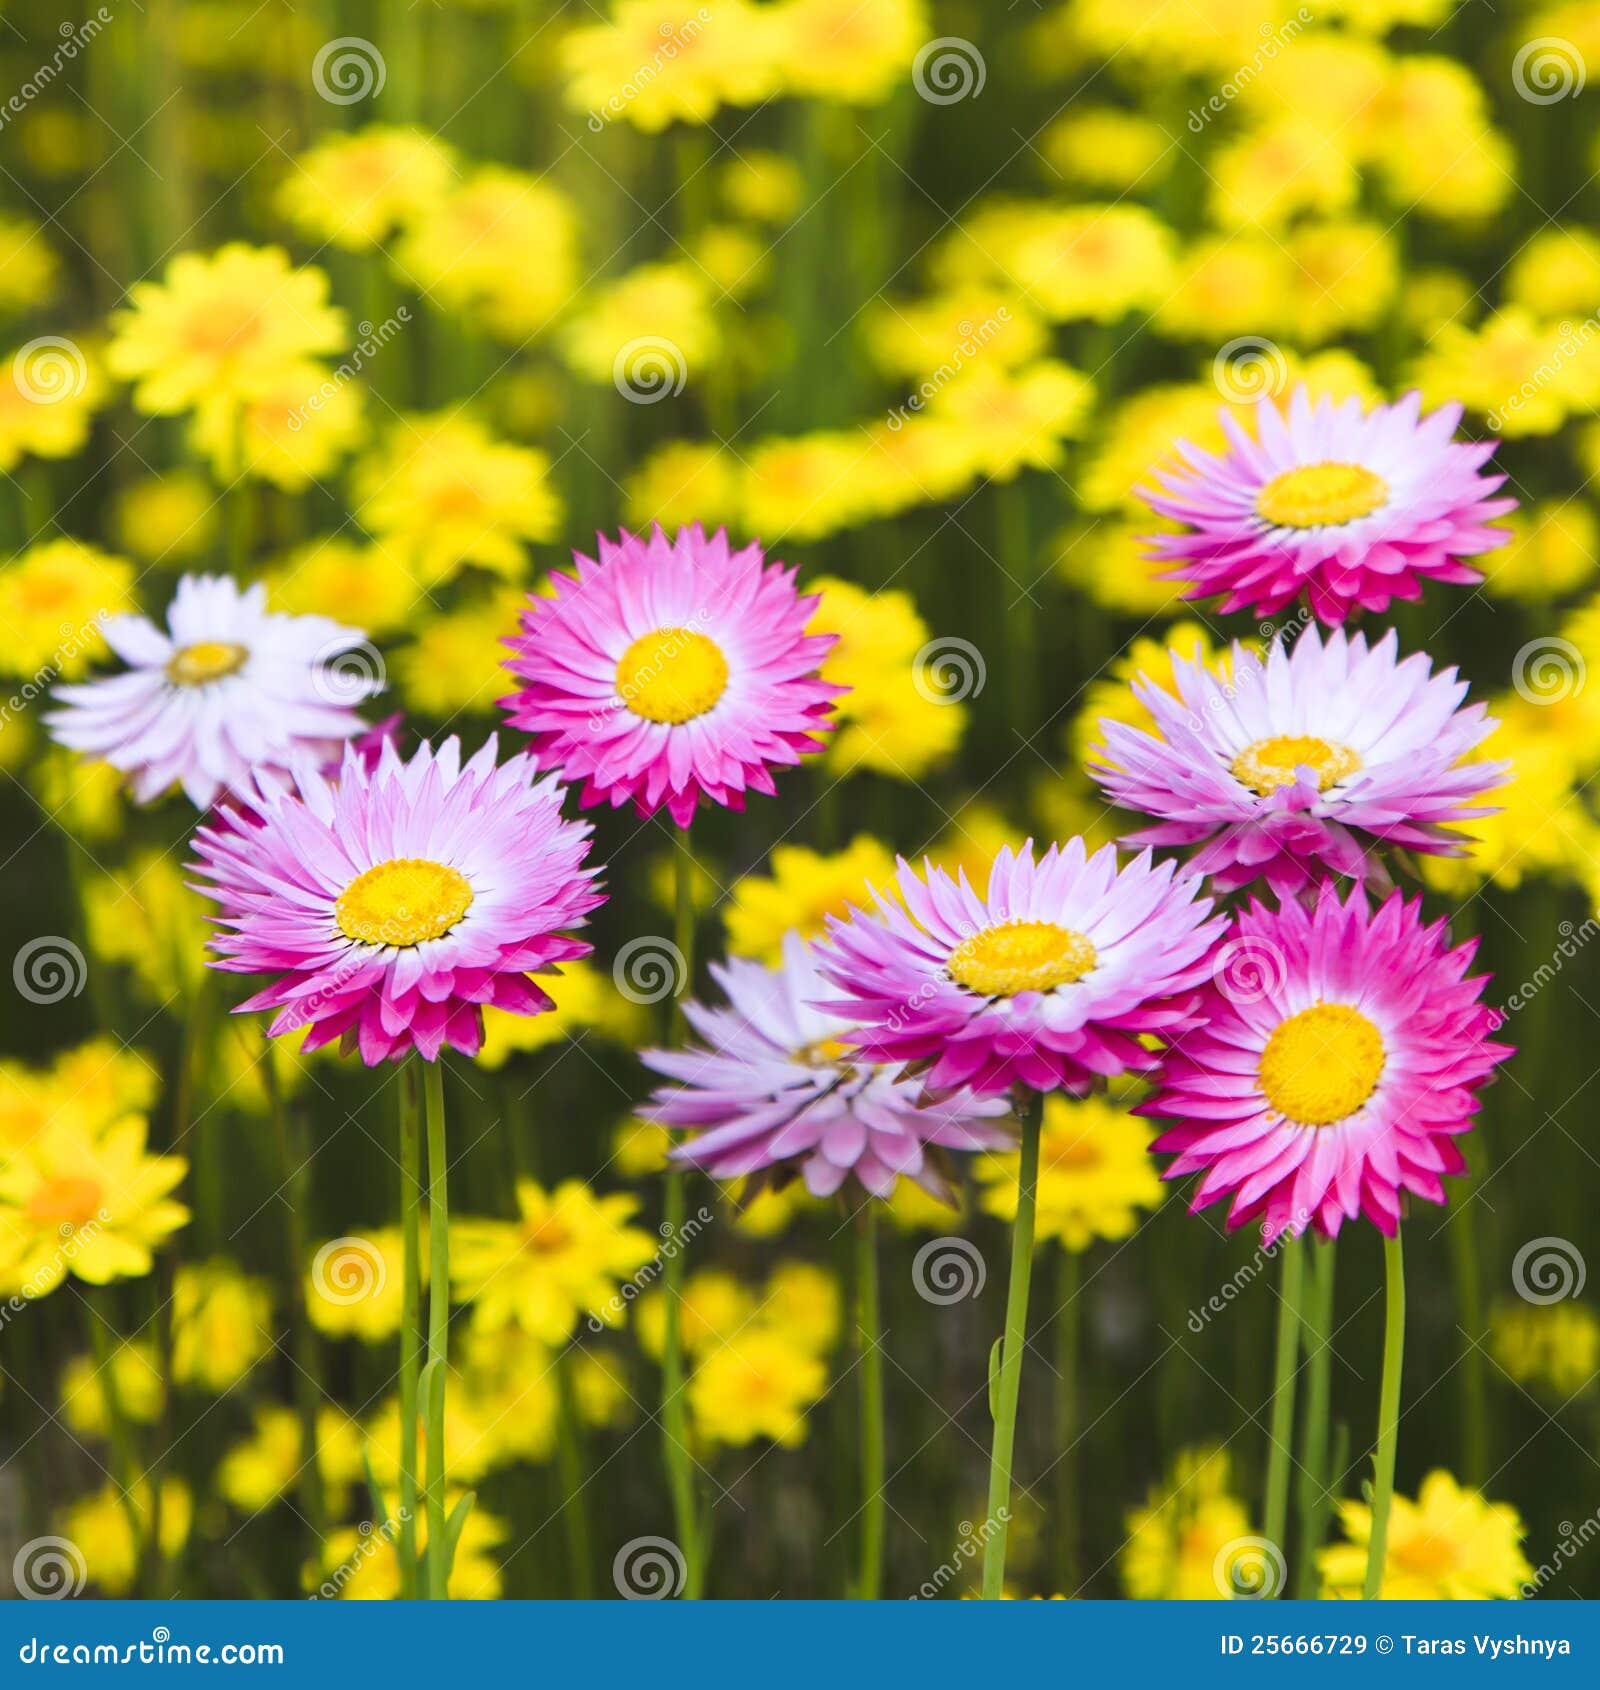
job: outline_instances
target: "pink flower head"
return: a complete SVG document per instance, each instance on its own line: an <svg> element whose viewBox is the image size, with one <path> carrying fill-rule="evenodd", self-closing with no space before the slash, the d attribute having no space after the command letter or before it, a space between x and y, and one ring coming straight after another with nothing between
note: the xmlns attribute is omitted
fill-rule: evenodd
<svg viewBox="0 0 1600 1690"><path fill-rule="evenodd" d="M588 954L590 945L563 935L604 900L586 858L590 828L561 816L563 789L552 777L540 781L529 757L518 754L498 767L493 738L463 767L457 739L420 747L406 762L386 743L371 770L352 747L335 781L303 761L290 782L264 778L250 804L252 815L196 831L200 889L219 904L216 968L279 976L240 1010L274 1009L273 1036L307 1026L306 1051L340 1039L370 1066L415 1050L432 1061L446 1044L470 1056L481 1047L483 1005L531 1015L555 1006L528 975L560 972L554 965Z"/></svg>
<svg viewBox="0 0 1600 1690"><path fill-rule="evenodd" d="M895 881L900 902L876 894L877 914L832 918L820 957L823 974L844 996L828 1006L858 1024L845 1038L872 1061L912 1064L936 1092L966 1085L983 1096L1018 1086L1086 1094L1096 1078L1155 1066L1139 1034L1171 1034L1187 1025L1192 991L1208 977L1208 954L1225 926L1195 877L1176 878L1173 863L1155 865L1148 850L1119 870L1114 845L1088 856L1081 838L1034 857L1031 840L1016 852L1002 847L993 864L985 897L929 862L924 879L902 860Z"/></svg>
<svg viewBox="0 0 1600 1690"><path fill-rule="evenodd" d="M1364 890L1354 886L1344 902L1327 883L1313 909L1291 900L1275 911L1252 900L1217 955L1200 1025L1176 1040L1163 1062L1160 1091L1139 1110L1175 1122L1151 1148L1176 1154L1166 1178L1202 1173L1192 1208L1230 1196L1230 1229L1261 1216L1267 1241L1312 1225L1329 1238L1360 1212L1391 1236L1399 1223L1404 1191L1441 1205L1447 1199L1440 1176L1461 1172L1465 1164L1454 1138L1470 1129L1480 1087L1511 1048L1492 1041L1494 1014L1480 999L1486 976L1468 976L1477 941L1451 948L1443 919L1425 926L1418 898L1407 904L1397 891L1373 914Z"/></svg>
<svg viewBox="0 0 1600 1690"><path fill-rule="evenodd" d="M257 772L283 771L304 754L320 759L338 756L343 742L366 728L355 707L383 686L375 653L365 646L365 634L321 616L268 613L263 585L241 588L227 577L185 576L179 581L164 631L148 618L131 615L108 616L101 625L107 644L129 667L121 674L55 689L61 707L47 719L54 739L131 775L135 800L148 803L177 783L198 809L207 809L220 794L246 795Z"/></svg>
<svg viewBox="0 0 1600 1690"><path fill-rule="evenodd" d="M813 1195L832 1195L852 1174L870 1195L887 1200L904 1174L941 1201L954 1202L948 1183L929 1147L969 1151L1010 1146L1011 1134L993 1120L1008 1113L1004 1099L981 1099L963 1088L937 1100L883 1066L857 1060L841 1041L852 1024L815 1003L825 986L813 950L797 933L784 939L782 966L775 968L736 958L711 970L728 1001L723 1009L688 1003L684 1012L704 1048L645 1051L647 1065L679 1083L656 1091L648 1115L668 1126L703 1129L671 1153L720 1181L798 1165Z"/></svg>
<svg viewBox="0 0 1600 1690"><path fill-rule="evenodd" d="M1226 676L1172 655L1174 694L1141 677L1132 690L1156 723L1156 734L1102 719L1105 748L1090 764L1111 803L1160 818L1159 824L1127 836L1129 845L1199 846L1188 866L1226 893L1262 879L1280 896L1313 886L1328 873L1347 875L1385 890L1391 882L1375 846L1387 845L1446 855L1462 855L1466 843L1449 824L1493 812L1471 800L1507 778L1509 764L1462 761L1495 727L1480 704L1462 706L1468 688L1452 668L1434 674L1424 653L1400 660L1393 630L1369 648L1363 636L1334 631L1324 641L1313 625L1288 649L1276 642L1264 659L1236 644Z"/></svg>
<svg viewBox="0 0 1600 1690"><path fill-rule="evenodd" d="M1175 563L1168 575L1192 584L1186 598L1222 597L1221 610L1274 615L1305 593L1313 613L1326 624L1340 624L1357 608L1381 612L1395 599L1418 599L1425 580L1476 583L1482 574L1461 561L1502 545L1507 535L1486 525L1515 506L1515 500L1489 498L1506 478L1479 473L1496 444L1454 441L1462 407L1451 403L1421 419L1418 392L1363 414L1358 399L1312 401L1302 385L1292 394L1286 416L1266 397L1256 407L1256 439L1226 410L1220 419L1231 446L1220 457L1180 441L1185 466L1156 472L1164 492L1143 491L1147 502L1160 514L1188 526L1188 533L1154 536L1155 556Z"/></svg>
<svg viewBox="0 0 1600 1690"><path fill-rule="evenodd" d="M745 790L774 793L773 771L821 748L834 698L846 689L821 681L818 670L835 637L804 632L817 599L796 594L793 569L765 562L758 544L732 550L724 530L709 537L693 524L670 541L658 526L645 541L623 533L615 545L599 537L599 562L575 553L576 576L552 575L553 597L530 599L508 665L522 688L504 702L513 725L529 733L537 762L582 785L582 804L633 802L642 816L664 807L678 825L687 827L700 800L742 810Z"/></svg>

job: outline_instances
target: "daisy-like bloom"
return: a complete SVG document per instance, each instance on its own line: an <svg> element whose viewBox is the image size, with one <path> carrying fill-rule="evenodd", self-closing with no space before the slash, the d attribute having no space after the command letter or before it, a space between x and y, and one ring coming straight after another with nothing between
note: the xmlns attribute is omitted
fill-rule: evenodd
<svg viewBox="0 0 1600 1690"><path fill-rule="evenodd" d="M386 742L373 769L349 747L336 780L301 761L290 782L264 778L252 803L255 817L199 828L196 871L220 909L213 967L279 977L238 1009L278 1011L268 1030L274 1036L307 1026L307 1052L337 1039L370 1066L415 1050L432 1062L446 1044L471 1057L482 1045L484 1005L536 1015L554 1004L530 977L590 952L591 946L563 934L604 900L585 861L590 828L561 817L562 788L553 779L536 780L530 759L518 754L497 767L494 737L465 765L454 737L435 750L425 743L406 761Z"/></svg>
<svg viewBox="0 0 1600 1690"><path fill-rule="evenodd" d="M737 1446L768 1439L790 1449L803 1443L807 1434L807 1412L826 1394L827 1368L814 1350L781 1331L759 1324L734 1334L710 1351L697 1366L687 1385L687 1402L696 1433L708 1443Z"/></svg>
<svg viewBox="0 0 1600 1690"><path fill-rule="evenodd" d="M814 1005L827 991L813 948L793 933L784 942L782 967L771 969L735 958L711 970L728 1001L722 1009L688 1002L684 1014L705 1048L645 1051L645 1064L679 1084L658 1089L646 1115L669 1126L699 1130L671 1153L721 1180L798 1167L812 1195L831 1196L853 1175L867 1194L887 1200L902 1174L952 1203L948 1181L930 1147L969 1151L1007 1146L1011 1135L993 1120L1006 1112L1003 1099L981 1099L963 1087L939 1098L923 1098L921 1084L880 1065L856 1060L842 1040L851 1030L850 1020Z"/></svg>
<svg viewBox="0 0 1600 1690"><path fill-rule="evenodd" d="M227 577L189 576L181 580L167 614L166 631L140 615L106 617L100 628L106 643L129 666L123 674L55 690L61 707L46 719L54 738L69 748L101 759L131 776L135 799L149 803L177 782L197 808L206 809L222 792L248 797L255 774L284 771L301 754L325 761L365 727L354 707L383 685L351 651L364 644L364 633L321 616L294 617L267 612L264 584L243 588Z"/></svg>
<svg viewBox="0 0 1600 1690"><path fill-rule="evenodd" d="M1486 977L1467 975L1477 941L1451 948L1444 921L1423 924L1420 898L1407 903L1397 891L1373 914L1364 890L1354 886L1345 900L1326 882L1313 911L1294 900L1273 911L1252 900L1215 960L1215 978L1204 990L1201 1022L1174 1044L1164 1061L1161 1090L1139 1110L1175 1123L1151 1148L1176 1155L1165 1177L1202 1173L1191 1208L1231 1196L1230 1229L1261 1216L1267 1242L1310 1226L1336 1237L1344 1220L1363 1214L1388 1236L1396 1233L1404 1192L1441 1204L1447 1199L1440 1176L1461 1172L1465 1161L1454 1139L1471 1128L1480 1087L1511 1048L1489 1040L1495 1013L1479 999Z"/></svg>
<svg viewBox="0 0 1600 1690"><path fill-rule="evenodd" d="M1338 625L1357 609L1383 612L1394 599L1417 600L1426 580L1475 583L1482 574L1461 560L1492 550L1506 538L1488 522L1514 508L1515 500L1491 498L1505 477L1481 473L1495 443L1460 443L1452 438L1463 408L1449 403L1423 418L1419 393L1363 413L1358 400L1312 402L1303 385L1290 398L1286 416L1266 397L1256 406L1256 439L1228 412L1221 417L1229 448L1219 455L1179 442L1186 465L1155 473L1164 491L1142 493L1157 513L1186 526L1186 532L1153 536L1154 555L1173 564L1171 575L1188 583L1190 598L1222 597L1221 610L1274 615L1303 595L1322 622Z"/></svg>
<svg viewBox="0 0 1600 1690"><path fill-rule="evenodd" d="M642 816L664 808L679 826L687 827L700 800L742 810L747 789L772 794L774 767L791 766L822 746L833 701L844 689L820 680L819 669L834 640L804 632L818 599L796 593L792 568L766 562L758 544L734 550L724 530L709 537L695 524L670 539L657 527L645 541L623 532L617 545L599 537L599 562L575 553L576 574L551 576L552 595L529 600L507 664L522 688L505 702L512 724L530 735L533 758L583 786L582 804L632 802Z"/></svg>
<svg viewBox="0 0 1600 1690"><path fill-rule="evenodd" d="M1282 897L1333 872L1387 889L1389 878L1375 844L1460 856L1469 844L1450 824L1489 813L1478 797L1507 778L1509 764L1464 761L1495 727L1481 703L1462 707L1468 686L1452 668L1435 673L1422 652L1400 660L1393 629L1370 648L1364 637L1333 630L1324 641L1312 625L1287 649L1277 642L1263 658L1236 644L1225 673L1172 655L1172 692L1141 677L1131 689L1154 723L1155 733L1103 718L1104 749L1091 757L1091 768L1112 804L1158 818L1158 824L1127 836L1131 845L1198 847L1188 866L1226 893L1262 878Z"/></svg>
<svg viewBox="0 0 1600 1690"><path fill-rule="evenodd" d="M1179 1451L1168 1475L1151 1486L1145 1506L1128 1512L1125 1523L1126 1537L1119 1568L1124 1590L1130 1598L1148 1600L1212 1600L1237 1594L1230 1586L1230 1550L1252 1542L1249 1512L1233 1489L1228 1452L1219 1448L1190 1448Z"/></svg>
<svg viewBox="0 0 1600 1690"><path fill-rule="evenodd" d="M899 902L875 892L876 912L832 919L820 959L825 978L843 995L829 1006L858 1024L843 1037L871 1061L909 1063L935 1092L967 1085L983 1096L1018 1086L1086 1095L1095 1079L1156 1065L1140 1034L1170 1034L1189 1025L1195 989L1209 977L1209 953L1225 927L1194 877L1176 878L1174 863L1154 864L1148 850L1119 870L1115 846L1090 854L1077 837L1035 858L1031 839L1018 852L1003 846L994 859L984 896L929 861L924 878L902 859L895 878Z"/></svg>

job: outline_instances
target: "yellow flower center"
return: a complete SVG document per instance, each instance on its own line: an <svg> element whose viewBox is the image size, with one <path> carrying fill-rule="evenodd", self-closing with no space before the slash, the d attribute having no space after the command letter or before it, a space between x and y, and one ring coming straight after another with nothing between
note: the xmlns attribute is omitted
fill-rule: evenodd
<svg viewBox="0 0 1600 1690"><path fill-rule="evenodd" d="M452 867L426 859L387 860L364 871L342 892L335 905L335 921L345 936L357 942L405 948L445 935L462 919L473 900L473 891L466 877Z"/></svg>
<svg viewBox="0 0 1600 1690"><path fill-rule="evenodd" d="M631 642L618 664L616 674L617 693L627 707L638 716L657 723L680 724L704 714L715 706L726 689L729 673L726 659L717 644L704 635L679 626L656 630Z"/></svg>
<svg viewBox="0 0 1600 1690"><path fill-rule="evenodd" d="M964 940L950 955L946 967L955 982L982 996L1009 996L1028 991L1044 991L1079 979L1094 966L1098 955L1092 942L1084 934L1048 921L1012 920L981 931Z"/></svg>
<svg viewBox="0 0 1600 1690"><path fill-rule="evenodd" d="M796 1053L796 1060L808 1065L827 1066L849 1062L858 1055L857 1051L840 1039L830 1037L802 1046Z"/></svg>
<svg viewBox="0 0 1600 1690"><path fill-rule="evenodd" d="M167 677L176 684L186 686L200 686L233 674L246 663L249 653L245 646L230 642L202 641L179 649L168 662L166 669Z"/></svg>
<svg viewBox="0 0 1600 1690"><path fill-rule="evenodd" d="M96 1216L102 1206L103 1190L99 1182L85 1177L63 1176L44 1181L29 1197L26 1207L28 1217L36 1223L75 1228L83 1226Z"/></svg>
<svg viewBox="0 0 1600 1690"><path fill-rule="evenodd" d="M564 1219L552 1213L535 1222L524 1224L522 1246L525 1251L537 1255L554 1256L569 1250L576 1241L572 1228Z"/></svg>
<svg viewBox="0 0 1600 1690"><path fill-rule="evenodd" d="M1389 490L1386 482L1366 467L1353 463L1326 462L1301 466L1278 474L1259 491L1255 508L1262 519L1276 526L1302 529L1345 524L1372 513L1385 503Z"/></svg>
<svg viewBox="0 0 1600 1690"><path fill-rule="evenodd" d="M1317 774L1319 790L1325 790L1331 785L1360 769L1361 760L1358 754L1343 744L1308 735L1286 735L1257 740L1236 756L1230 768L1234 777L1264 797L1294 782L1296 768L1309 767Z"/></svg>
<svg viewBox="0 0 1600 1690"><path fill-rule="evenodd" d="M1352 1115L1373 1095L1386 1061L1381 1035L1371 1020L1355 1008L1341 1004L1317 1004L1286 1019L1271 1034L1260 1058L1259 1081L1268 1103L1293 1124L1316 1127L1332 1125Z"/></svg>

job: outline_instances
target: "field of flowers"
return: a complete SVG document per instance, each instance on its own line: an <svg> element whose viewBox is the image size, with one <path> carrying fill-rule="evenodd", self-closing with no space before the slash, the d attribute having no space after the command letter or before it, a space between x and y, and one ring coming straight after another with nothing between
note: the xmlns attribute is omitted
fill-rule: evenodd
<svg viewBox="0 0 1600 1690"><path fill-rule="evenodd" d="M154 0L34 1L0 19L0 965L0 1582L22 1597L1600 1597L1600 1315L1584 1283L1596 1240L1600 845L1600 513L1600 142L1600 3L1227 0Z"/></svg>

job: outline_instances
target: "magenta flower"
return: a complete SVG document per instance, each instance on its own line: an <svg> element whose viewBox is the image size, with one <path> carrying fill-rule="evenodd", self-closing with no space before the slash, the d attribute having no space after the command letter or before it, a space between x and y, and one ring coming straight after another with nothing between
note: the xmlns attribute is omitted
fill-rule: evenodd
<svg viewBox="0 0 1600 1690"><path fill-rule="evenodd" d="M1151 1148L1176 1154L1165 1177L1202 1173L1192 1208L1231 1197L1230 1229L1261 1216L1267 1240L1312 1226L1330 1238L1360 1212L1391 1237L1399 1224L1406 1191L1436 1204L1447 1200L1441 1175L1460 1173L1466 1164L1454 1139L1471 1128L1479 1089L1511 1048L1492 1041L1493 1013L1480 999L1485 976L1468 976L1477 941L1451 948L1443 919L1425 926L1419 904L1395 893L1374 913L1359 886L1342 902L1329 883L1312 910L1293 900L1274 911L1253 900L1216 956L1215 979L1205 990L1203 1022L1174 1043L1163 1064L1160 1091L1139 1110L1175 1122Z"/></svg>
<svg viewBox="0 0 1600 1690"><path fill-rule="evenodd" d="M590 828L561 817L562 788L552 777L540 781L530 759L520 754L497 767L494 738L464 766L454 737L437 750L424 744L406 762L386 743L372 770L352 747L335 782L303 762L290 783L264 778L245 812L196 832L197 872L219 907L216 968L279 976L239 1010L274 1009L273 1036L307 1026L306 1051L340 1039L370 1066L414 1049L432 1061L446 1044L470 1056L481 1047L483 1005L529 1015L554 1005L529 975L558 972L556 964L588 954L592 947L564 934L604 900L586 858Z"/></svg>
<svg viewBox="0 0 1600 1690"><path fill-rule="evenodd" d="M829 919L829 935L819 954L823 974L843 996L827 1006L858 1025L844 1038L870 1060L912 1065L936 1092L967 1085L983 1096L1018 1086L1085 1094L1097 1078L1155 1066L1140 1034L1172 1034L1188 1025L1195 988L1208 978L1208 954L1225 926L1195 878L1176 878L1173 863L1153 864L1148 850L1119 871L1115 846L1088 856L1081 838L1034 857L1031 840L1018 853L1003 847L992 865L986 897L928 862L925 880L902 860L897 876L898 902L876 894L877 914Z"/></svg>
<svg viewBox="0 0 1600 1690"><path fill-rule="evenodd" d="M1421 419L1419 393L1363 414L1357 399L1311 401L1303 385L1292 394L1286 417L1265 397L1256 408L1257 439L1224 410L1221 420L1231 448L1220 457L1180 441L1185 465L1156 473L1164 491L1143 493L1156 512L1188 526L1188 533L1153 536L1154 556L1175 562L1169 576L1191 583L1189 599L1221 595L1223 612L1245 609L1272 616L1304 594L1314 614L1326 624L1341 624L1356 608L1382 612L1393 599L1418 599L1425 580L1476 583L1482 574L1461 561L1503 545L1507 535L1486 525L1515 506L1515 499L1490 497L1506 478L1480 473L1495 444L1454 441L1462 407L1450 404Z"/></svg>
<svg viewBox="0 0 1600 1690"><path fill-rule="evenodd" d="M642 816L664 807L678 825L687 827L701 799L740 810L746 789L774 793L773 771L821 748L834 698L846 689L821 681L818 670L835 637L804 632L817 599L796 594L793 569L765 563L759 545L732 550L724 530L709 537L695 524L669 541L658 526L645 541L623 533L615 545L600 537L598 562L575 553L576 576L552 575L553 597L530 599L508 665L522 688L503 702L514 725L530 734L536 762L582 785L582 804L633 802Z"/></svg>
<svg viewBox="0 0 1600 1690"><path fill-rule="evenodd" d="M647 1117L673 1127L703 1129L671 1153L720 1180L798 1167L813 1195L830 1196L852 1175L870 1195L887 1200L902 1174L942 1201L954 1202L947 1179L930 1147L967 1151L1011 1146L1012 1134L993 1120L1008 1114L1004 1099L981 1099L963 1087L940 1099L927 1096L919 1083L855 1057L842 1041L852 1023L815 1004L825 988L813 948L793 932L785 937L783 963L778 969L735 958L710 970L728 1000L722 1009L687 1003L684 1012L704 1047L642 1052L646 1065L680 1083L656 1091Z"/></svg>
<svg viewBox="0 0 1600 1690"><path fill-rule="evenodd" d="M1287 649L1277 642L1264 659L1236 644L1225 677L1173 655L1175 695L1141 677L1132 690L1156 721L1157 734L1102 719L1105 749L1090 765L1111 803L1159 818L1158 825L1130 834L1127 844L1199 847L1187 865L1225 893L1263 879L1280 896L1314 885L1328 873L1346 875L1386 890L1390 879L1375 846L1403 847L1432 854L1461 855L1466 843L1450 824L1493 812L1471 800L1506 780L1509 764L1462 761L1496 726L1481 704L1462 706L1468 689L1451 668L1434 675L1424 653L1400 660L1393 630L1370 649L1364 638L1335 631L1324 641L1311 626Z"/></svg>

